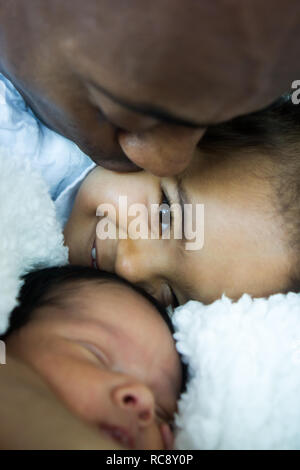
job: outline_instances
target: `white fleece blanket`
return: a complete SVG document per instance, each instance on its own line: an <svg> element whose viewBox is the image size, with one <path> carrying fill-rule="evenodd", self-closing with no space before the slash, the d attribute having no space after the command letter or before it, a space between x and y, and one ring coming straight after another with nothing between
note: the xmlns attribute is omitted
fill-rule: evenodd
<svg viewBox="0 0 300 470"><path fill-rule="evenodd" d="M267 299L252 299L246 294L236 303L225 297L208 306L192 301L177 309L173 319L176 330L177 347L189 365L190 381L186 392L182 396L179 403L179 412L176 419L177 429L176 447L180 449L300 449L300 294L290 293L286 295L274 295Z"/></svg>
<svg viewBox="0 0 300 470"><path fill-rule="evenodd" d="M40 267L62 265L67 263L68 257L68 250L63 245L63 236L58 222L56 218L55 208L48 192L48 186L41 176L32 169L30 162L23 158L12 156L5 148L0 148L0 263L0 334L4 333L8 326L10 312L17 304L17 296L22 283L21 278L26 272Z"/></svg>

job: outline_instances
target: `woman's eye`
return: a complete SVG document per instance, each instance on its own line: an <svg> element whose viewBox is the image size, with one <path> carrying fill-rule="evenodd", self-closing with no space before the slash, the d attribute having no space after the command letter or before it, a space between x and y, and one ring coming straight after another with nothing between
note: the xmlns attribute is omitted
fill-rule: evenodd
<svg viewBox="0 0 300 470"><path fill-rule="evenodd" d="M170 227L171 221L171 213L170 204L168 199L163 190L162 193L162 199L159 210L159 218L161 229L161 233L162 233Z"/></svg>

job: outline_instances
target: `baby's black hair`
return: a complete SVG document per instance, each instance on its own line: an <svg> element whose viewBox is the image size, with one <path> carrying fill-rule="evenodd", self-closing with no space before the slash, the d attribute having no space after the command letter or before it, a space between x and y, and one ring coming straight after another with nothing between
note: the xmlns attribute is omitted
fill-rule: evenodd
<svg viewBox="0 0 300 470"><path fill-rule="evenodd" d="M46 268L31 272L27 274L23 277L24 283L22 287L18 298L19 304L11 313L9 327L7 331L0 339L5 340L10 334L26 325L30 320L36 310L45 306L64 307L65 298L77 290L79 284L91 281L100 283L115 282L126 286L138 293L154 306L168 327L172 335L174 334L174 328L171 320L165 308L153 297L141 288L131 284L126 280L114 274L87 267L72 265L65 265L67 266ZM186 367L181 360L182 368L182 384L181 393L186 389L187 373Z"/></svg>

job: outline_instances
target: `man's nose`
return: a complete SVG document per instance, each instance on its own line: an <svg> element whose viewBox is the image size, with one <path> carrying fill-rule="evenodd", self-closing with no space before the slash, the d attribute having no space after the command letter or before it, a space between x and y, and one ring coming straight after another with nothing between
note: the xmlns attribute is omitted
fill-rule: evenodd
<svg viewBox="0 0 300 470"><path fill-rule="evenodd" d="M120 131L118 137L120 145L123 151L131 161L140 167L158 176L173 176L183 171L189 164L193 156L196 147L205 132L205 128L194 128L178 125L161 123L156 126L140 133L132 133L125 131Z"/></svg>
<svg viewBox="0 0 300 470"><path fill-rule="evenodd" d="M120 385L113 390L112 399L119 408L135 415L138 422L141 427L146 427L153 422L155 415L155 403L153 395L149 388L145 385L136 381L135 383Z"/></svg>

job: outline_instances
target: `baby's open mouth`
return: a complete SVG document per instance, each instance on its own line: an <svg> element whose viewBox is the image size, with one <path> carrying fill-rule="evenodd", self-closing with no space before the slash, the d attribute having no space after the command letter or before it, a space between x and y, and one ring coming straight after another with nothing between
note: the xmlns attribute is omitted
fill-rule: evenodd
<svg viewBox="0 0 300 470"><path fill-rule="evenodd" d="M130 449L134 449L135 447L135 443L133 438L128 431L120 427L119 427L103 424L104 425L100 425L100 430L104 431L107 435L120 444L124 447Z"/></svg>

